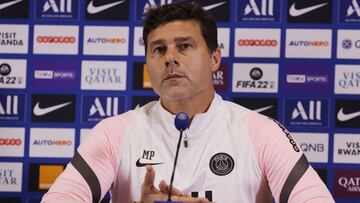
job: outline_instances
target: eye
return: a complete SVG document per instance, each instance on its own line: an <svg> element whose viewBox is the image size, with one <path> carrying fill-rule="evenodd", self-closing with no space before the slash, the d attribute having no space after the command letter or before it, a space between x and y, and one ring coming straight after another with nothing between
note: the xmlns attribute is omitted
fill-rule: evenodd
<svg viewBox="0 0 360 203"><path fill-rule="evenodd" d="M179 48L182 50L189 50L187 49L191 48L192 45L188 43L182 43L184 44L180 44Z"/></svg>
<svg viewBox="0 0 360 203"><path fill-rule="evenodd" d="M160 47L156 47L153 49L153 53L157 54L161 54L165 53L166 49L166 47L162 46L158 46Z"/></svg>

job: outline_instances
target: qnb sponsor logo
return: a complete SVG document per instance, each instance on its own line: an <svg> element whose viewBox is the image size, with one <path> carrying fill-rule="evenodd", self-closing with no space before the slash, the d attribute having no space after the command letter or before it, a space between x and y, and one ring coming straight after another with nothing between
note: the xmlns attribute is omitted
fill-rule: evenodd
<svg viewBox="0 0 360 203"><path fill-rule="evenodd" d="M24 44L23 40L22 39L18 39L17 34L16 32L1 32L0 30L0 45L3 46L23 46Z"/></svg>
<svg viewBox="0 0 360 203"><path fill-rule="evenodd" d="M322 120L321 115L321 101L317 101L311 100L309 102L309 106L307 110L307 112L305 109L301 101L298 101L296 106L294 110L292 112L291 119L293 120L299 118L297 117L301 117L302 120Z"/></svg>
<svg viewBox="0 0 360 203"><path fill-rule="evenodd" d="M0 138L0 146L7 145L16 145L18 146L22 144L22 140L18 138Z"/></svg>
<svg viewBox="0 0 360 203"><path fill-rule="evenodd" d="M104 44L108 43L113 44L123 44L127 42L127 39L123 38L88 38L87 43L100 43Z"/></svg>
<svg viewBox="0 0 360 203"><path fill-rule="evenodd" d="M34 71L34 78L37 79L75 79L75 71L61 71L43 70L38 70Z"/></svg>
<svg viewBox="0 0 360 203"><path fill-rule="evenodd" d="M343 79L340 79L338 83L338 85L344 89L353 88L359 88L360 86L360 72L343 72Z"/></svg>
<svg viewBox="0 0 360 203"><path fill-rule="evenodd" d="M346 155L359 156L360 154L360 142L346 142L346 148L339 148L338 151L338 155Z"/></svg>
<svg viewBox="0 0 360 203"><path fill-rule="evenodd" d="M278 45L278 41L274 39L241 39L237 41L238 46L244 46L248 47L248 46L252 47L256 46L257 47L276 47Z"/></svg>
<svg viewBox="0 0 360 203"><path fill-rule="evenodd" d="M296 41L293 40L289 42L289 46L294 46L311 47L327 47L331 44L327 41L306 41L302 40Z"/></svg>
<svg viewBox="0 0 360 203"><path fill-rule="evenodd" d="M338 180L338 184L345 189L346 189L347 192L360 192L360 177L340 177Z"/></svg>
<svg viewBox="0 0 360 203"><path fill-rule="evenodd" d="M301 151L308 152L324 152L325 148L324 144L320 143L302 143L301 142L300 147L303 150Z"/></svg>
<svg viewBox="0 0 360 203"><path fill-rule="evenodd" d="M38 145L42 146L44 145L51 146L49 145L65 146L70 146L72 145L72 141L70 140L34 140L33 145Z"/></svg>
<svg viewBox="0 0 360 203"><path fill-rule="evenodd" d="M354 44L354 47L360 49L360 40L356 40L353 44L352 40L347 38L348 39L344 39L341 44L343 49L348 50L350 50L353 46Z"/></svg>
<svg viewBox="0 0 360 203"><path fill-rule="evenodd" d="M352 16L355 12L357 16L360 17L360 7L357 1L358 0L352 0L352 1L347 10L346 18L347 17L349 17Z"/></svg>
<svg viewBox="0 0 360 203"><path fill-rule="evenodd" d="M72 36L38 36L36 39L37 42L40 43L53 43L68 44L72 44L76 43L76 37Z"/></svg>
<svg viewBox="0 0 360 203"><path fill-rule="evenodd" d="M85 76L85 82L92 85L102 83L100 84L105 84L110 83L108 84L118 83L122 83L121 77L120 70L116 68L90 68L90 74Z"/></svg>

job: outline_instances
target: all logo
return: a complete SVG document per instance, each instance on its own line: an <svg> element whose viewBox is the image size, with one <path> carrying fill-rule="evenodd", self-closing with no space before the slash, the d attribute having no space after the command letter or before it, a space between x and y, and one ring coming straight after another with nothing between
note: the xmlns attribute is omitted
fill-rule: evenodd
<svg viewBox="0 0 360 203"><path fill-rule="evenodd" d="M360 197L360 174L359 170L339 169L338 169L334 171L334 194L336 198L354 198L359 199Z"/></svg>
<svg viewBox="0 0 360 203"><path fill-rule="evenodd" d="M82 61L81 82L81 89L84 90L126 90L126 61Z"/></svg>
<svg viewBox="0 0 360 203"><path fill-rule="evenodd" d="M53 184L58 176L62 173L65 168L65 164L46 164L30 163L29 168L29 174L31 174L31 176L29 176L29 191L47 191Z"/></svg>
<svg viewBox="0 0 360 203"><path fill-rule="evenodd" d="M358 0L343 0L339 1L339 22L342 23L359 23L360 21L360 1Z"/></svg>
<svg viewBox="0 0 360 203"><path fill-rule="evenodd" d="M5 24L1 24L0 27L0 53L8 53L27 54L28 52L28 38L29 26L27 25L19 25Z"/></svg>
<svg viewBox="0 0 360 203"><path fill-rule="evenodd" d="M338 30L337 49L337 58L346 59L360 59L360 31L358 30Z"/></svg>
<svg viewBox="0 0 360 203"><path fill-rule="evenodd" d="M327 29L286 29L286 51L285 56L288 58L331 58L332 35L332 31Z"/></svg>
<svg viewBox="0 0 360 203"><path fill-rule="evenodd" d="M21 94L0 94L0 121L12 121L10 122L17 121L24 121L25 103L25 96Z"/></svg>
<svg viewBox="0 0 360 203"><path fill-rule="evenodd" d="M75 88L77 84L76 83L77 74L76 71L78 64L74 61L52 61L34 60L32 70L33 70L32 81L32 86L39 89L66 89Z"/></svg>
<svg viewBox="0 0 360 203"><path fill-rule="evenodd" d="M27 64L26 60L12 59L0 59L0 88L24 89L26 86L26 64Z"/></svg>
<svg viewBox="0 0 360 203"><path fill-rule="evenodd" d="M24 155L25 128L15 128L1 127L0 130L0 156L3 157L23 157Z"/></svg>
<svg viewBox="0 0 360 203"><path fill-rule="evenodd" d="M247 22L278 22L280 21L280 17L281 1L265 0L247 0L238 2L239 3L238 12L238 21Z"/></svg>
<svg viewBox="0 0 360 203"><path fill-rule="evenodd" d="M84 26L84 55L128 55L128 49L129 41L128 43L129 35L129 27L111 26Z"/></svg>
<svg viewBox="0 0 360 203"><path fill-rule="evenodd" d="M325 133L291 133L299 147L300 147L305 154L309 162L322 163L327 163L328 161L328 148L329 135Z"/></svg>
<svg viewBox="0 0 360 203"><path fill-rule="evenodd" d="M360 128L359 124L360 122L360 100L355 100L340 99L336 100L336 115L335 126L339 128Z"/></svg>
<svg viewBox="0 0 360 203"><path fill-rule="evenodd" d="M335 86L334 90L336 94L360 94L360 76L359 65L335 65Z"/></svg>
<svg viewBox="0 0 360 203"><path fill-rule="evenodd" d="M328 127L328 113L329 109L328 100L320 99L285 99L285 125L289 126L300 127Z"/></svg>
<svg viewBox="0 0 360 203"><path fill-rule="evenodd" d="M32 94L32 100L31 121L36 122L75 122L75 106L76 104L75 95L67 95L45 94Z"/></svg>
<svg viewBox="0 0 360 203"><path fill-rule="evenodd" d="M77 19L78 17L78 11L79 1L73 0L39 0L37 1L36 2L36 17L42 19Z"/></svg>
<svg viewBox="0 0 360 203"><path fill-rule="evenodd" d="M294 0L288 0L288 22L291 23L331 23L332 21L332 0L314 0L310 1Z"/></svg>
<svg viewBox="0 0 360 203"><path fill-rule="evenodd" d="M85 11L86 9L85 18L87 20L120 20L124 21L129 20L129 10L130 0L86 0L86 6Z"/></svg>
<svg viewBox="0 0 360 203"><path fill-rule="evenodd" d="M230 17L230 2L227 0L206 0L204 1L192 1L190 2L195 2L199 4L205 10L209 12L214 16L216 21L220 22L224 22L229 21ZM148 9L149 10L150 8L154 8L173 3L182 1L180 0L137 0L136 5L136 18L137 20L141 20Z"/></svg>
<svg viewBox="0 0 360 203"><path fill-rule="evenodd" d="M329 81L330 73L332 69L331 65L323 64L285 64L285 94L294 94L303 93L310 94L312 93L317 95L321 94L326 95L330 93Z"/></svg>
<svg viewBox="0 0 360 203"><path fill-rule="evenodd" d="M275 119L277 119L277 115L278 103L277 99L269 98L248 98L240 97L236 97L232 100L236 103L247 108L252 110L269 117Z"/></svg>
<svg viewBox="0 0 360 203"><path fill-rule="evenodd" d="M1 192L21 192L22 184L22 172L23 165L22 163L8 162L0 162L0 189Z"/></svg>
<svg viewBox="0 0 360 203"><path fill-rule="evenodd" d="M4 0L0 2L0 18L3 19L27 19L29 15L29 0Z"/></svg>
<svg viewBox="0 0 360 203"><path fill-rule="evenodd" d="M233 92L278 92L278 64L257 64L237 63L233 64L233 77L232 82L233 80L232 88Z"/></svg>
<svg viewBox="0 0 360 203"><path fill-rule="evenodd" d="M124 112L125 110L125 97L117 97L103 96L97 95L99 96L83 96L83 101L82 122L98 122L108 117L117 115Z"/></svg>

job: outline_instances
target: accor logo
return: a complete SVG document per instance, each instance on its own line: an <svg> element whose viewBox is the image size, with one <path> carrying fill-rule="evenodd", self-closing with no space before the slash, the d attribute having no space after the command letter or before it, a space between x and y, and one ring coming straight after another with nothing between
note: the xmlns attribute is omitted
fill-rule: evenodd
<svg viewBox="0 0 360 203"><path fill-rule="evenodd" d="M38 36L36 39L37 42L40 43L57 43L74 44L76 42L76 38L72 36L42 36Z"/></svg>

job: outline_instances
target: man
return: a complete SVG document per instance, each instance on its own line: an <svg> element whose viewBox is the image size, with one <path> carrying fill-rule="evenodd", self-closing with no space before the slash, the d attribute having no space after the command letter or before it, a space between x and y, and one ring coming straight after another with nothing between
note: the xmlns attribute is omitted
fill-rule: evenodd
<svg viewBox="0 0 360 203"><path fill-rule="evenodd" d="M196 4L178 3L163 6L149 11L143 23L144 27L143 36L146 48L146 62L153 88L160 97L160 101L150 103L140 108L106 119L95 126L88 138L80 147L69 165L44 197L42 202L71 202L98 202L110 188L113 202L130 202L139 201L148 203L157 200L166 200L169 187L165 180L170 178L179 134L173 123L175 113L186 112L191 119L191 124L185 132L184 143L181 147L176 172L172 199L187 202L206 202L210 201L224 203L253 202L272 202L272 195L276 202L334 202L326 187L308 163L305 157L285 128L277 122L233 103L225 101L215 93L212 81L212 73L220 67L221 55L217 42L217 29L213 18Z"/></svg>

